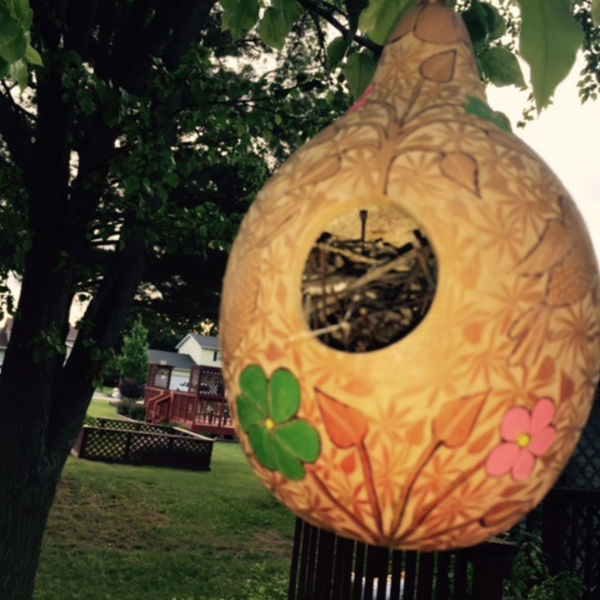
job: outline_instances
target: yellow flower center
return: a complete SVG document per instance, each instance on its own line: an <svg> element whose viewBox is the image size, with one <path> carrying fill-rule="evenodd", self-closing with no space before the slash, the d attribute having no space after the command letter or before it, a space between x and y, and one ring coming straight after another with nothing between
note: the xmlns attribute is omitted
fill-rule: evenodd
<svg viewBox="0 0 600 600"><path fill-rule="evenodd" d="M531 436L529 434L523 433L518 436L516 441L518 446L521 448L527 448L531 440Z"/></svg>
<svg viewBox="0 0 600 600"><path fill-rule="evenodd" d="M265 426L267 430L271 431L275 427L275 423L272 418L267 418L265 421Z"/></svg>

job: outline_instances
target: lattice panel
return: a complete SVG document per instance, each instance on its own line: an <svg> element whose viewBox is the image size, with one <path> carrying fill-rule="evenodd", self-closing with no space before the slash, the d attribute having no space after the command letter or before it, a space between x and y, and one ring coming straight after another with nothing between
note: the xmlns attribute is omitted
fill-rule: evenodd
<svg viewBox="0 0 600 600"><path fill-rule="evenodd" d="M158 433L148 433L132 430L136 423L123 423L131 430L104 429L96 427L85 427L79 451L79 457L99 461L193 469L200 470L209 470L213 444L212 440L204 440L193 436L165 434L165 427Z"/></svg>
<svg viewBox="0 0 600 600"><path fill-rule="evenodd" d="M100 418L96 420L98 426L105 429L117 429L123 431L134 431L148 433L154 433L158 434L169 435L170 429L166 427L162 427L158 425L154 425L143 422L137 422L115 419L106 419Z"/></svg>
<svg viewBox="0 0 600 600"><path fill-rule="evenodd" d="M224 384L221 369L205 367L200 368L199 394L204 395L209 395L223 397L224 395Z"/></svg>
<svg viewBox="0 0 600 600"><path fill-rule="evenodd" d="M151 387L162 389L169 389L171 375L173 367L164 365L157 365L151 365L151 367L149 375L148 384Z"/></svg>
<svg viewBox="0 0 600 600"><path fill-rule="evenodd" d="M579 443L574 453L558 483L561 487L586 490L600 490L600 401L597 394L590 416Z"/></svg>
<svg viewBox="0 0 600 600"><path fill-rule="evenodd" d="M85 438L80 454L80 458L86 458L90 460L99 460L107 462L124 462L126 454L126 443L127 434L114 431L108 431L89 429Z"/></svg>

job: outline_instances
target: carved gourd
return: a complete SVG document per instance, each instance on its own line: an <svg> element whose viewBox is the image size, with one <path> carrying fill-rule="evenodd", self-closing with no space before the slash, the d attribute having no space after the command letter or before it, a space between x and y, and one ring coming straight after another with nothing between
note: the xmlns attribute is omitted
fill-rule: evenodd
<svg viewBox="0 0 600 600"><path fill-rule="evenodd" d="M599 321L598 268L587 231L569 195L547 166L504 126L487 105L464 23L447 6L426 2L410 11L391 34L371 85L357 104L344 116L296 152L263 188L244 220L232 251L224 283L221 319L221 339L228 397L241 443L261 481L290 509L314 524L358 540L405 549L431 550L476 544L513 525L545 496L573 451L588 415L599 372Z"/></svg>

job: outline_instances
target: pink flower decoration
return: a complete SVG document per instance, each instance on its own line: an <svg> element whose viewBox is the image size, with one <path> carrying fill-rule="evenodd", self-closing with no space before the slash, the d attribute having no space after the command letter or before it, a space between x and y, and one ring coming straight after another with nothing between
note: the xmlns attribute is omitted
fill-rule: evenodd
<svg viewBox="0 0 600 600"><path fill-rule="evenodd" d="M511 408L505 415L501 425L501 435L503 442L492 451L486 459L485 466L488 475L492 477L500 477L510 472L512 477L516 481L521 481L525 479L532 473L537 458L545 454L549 449L556 437L556 428L551 424L555 415L555 406L552 399L545 397L538 400L530 411L522 407Z"/></svg>
<svg viewBox="0 0 600 600"><path fill-rule="evenodd" d="M368 102L368 97L372 94L375 89L375 84L371 83L365 90L359 99L355 103L347 112L346 114L350 114L359 110L366 106Z"/></svg>

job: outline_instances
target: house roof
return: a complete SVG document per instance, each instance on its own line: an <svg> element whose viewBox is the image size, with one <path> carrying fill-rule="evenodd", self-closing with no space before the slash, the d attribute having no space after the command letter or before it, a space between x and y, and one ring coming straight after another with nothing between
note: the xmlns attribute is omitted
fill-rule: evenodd
<svg viewBox="0 0 600 600"><path fill-rule="evenodd" d="M200 346L205 349L214 350L220 350L220 341L218 337L210 336L206 336L194 334L187 334L176 347L177 348L181 347L190 337Z"/></svg>
<svg viewBox="0 0 600 600"><path fill-rule="evenodd" d="M176 368L188 370L196 364L189 355L173 352L149 349L148 353L150 364L162 364L172 366Z"/></svg>

